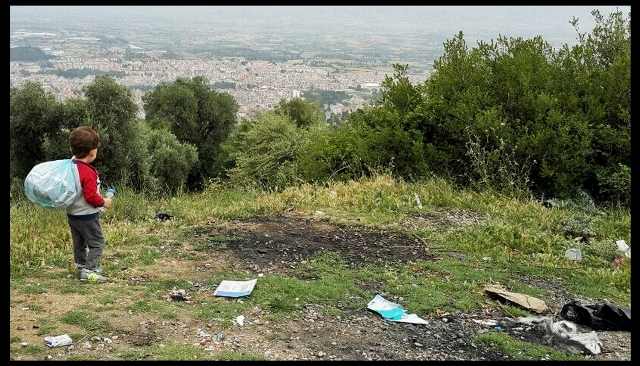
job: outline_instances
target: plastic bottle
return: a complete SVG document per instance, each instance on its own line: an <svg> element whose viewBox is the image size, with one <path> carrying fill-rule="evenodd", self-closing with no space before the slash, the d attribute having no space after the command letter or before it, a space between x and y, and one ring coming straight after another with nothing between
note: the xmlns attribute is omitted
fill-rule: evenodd
<svg viewBox="0 0 640 366"><path fill-rule="evenodd" d="M108 188L108 189L107 193L106 198L112 198L115 194L115 189L113 188ZM99 210L101 211L105 211L105 207L100 207Z"/></svg>

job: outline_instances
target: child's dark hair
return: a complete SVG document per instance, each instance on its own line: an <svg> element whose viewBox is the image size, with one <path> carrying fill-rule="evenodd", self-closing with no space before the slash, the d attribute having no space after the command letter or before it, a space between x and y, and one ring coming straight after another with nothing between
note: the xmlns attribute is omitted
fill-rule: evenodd
<svg viewBox="0 0 640 366"><path fill-rule="evenodd" d="M69 138L69 142L72 154L77 158L81 159L87 156L92 150L98 148L101 144L99 135L91 127L87 126L80 126L75 129L70 133Z"/></svg>

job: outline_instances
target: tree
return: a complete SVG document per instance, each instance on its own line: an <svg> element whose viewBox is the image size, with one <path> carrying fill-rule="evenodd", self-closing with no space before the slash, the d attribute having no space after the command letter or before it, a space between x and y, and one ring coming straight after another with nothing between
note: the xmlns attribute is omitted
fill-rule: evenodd
<svg viewBox="0 0 640 366"><path fill-rule="evenodd" d="M339 132L344 133L351 131L354 135L357 148L354 155L357 157L359 165L365 168L362 175L370 175L375 172L387 171L405 179L415 179L426 175L426 166L425 155L420 132L406 125L403 113L393 107L371 107L359 113L350 113L347 124L349 128ZM353 166L359 166L354 161Z"/></svg>
<svg viewBox="0 0 640 366"><path fill-rule="evenodd" d="M60 130L59 117L61 109L53 93L45 91L40 83L28 82L21 86L10 88L10 134L9 138L10 148L10 185L19 191L24 179L33 166L48 159L43 144L48 137L58 134ZM68 141L67 142L67 155L69 154Z"/></svg>
<svg viewBox="0 0 640 366"><path fill-rule="evenodd" d="M304 139L303 129L297 128L295 123L288 117L271 112L264 112L253 120L245 122L247 126L233 138L233 148L229 150L230 158L235 161L235 166L227 172L232 183L244 186L257 186L261 188L277 190L295 183L297 179L297 162L300 147Z"/></svg>
<svg viewBox="0 0 640 366"><path fill-rule="evenodd" d="M217 165L220 145L228 137L236 123L239 106L233 97L227 93L221 93L209 88L203 77L195 77L191 79L178 78L172 83L163 83L143 96L144 107L147 119L153 128L166 128L174 134L180 142L190 144L198 148L198 164L190 171L187 187L195 189L201 189L207 180L221 174L222 168Z"/></svg>
<svg viewBox="0 0 640 366"><path fill-rule="evenodd" d="M133 189L138 190L148 188L154 184L149 172L151 163L146 142L139 133L136 116L137 108L133 100L131 91L118 84L113 77L105 75L95 77L93 82L83 88L87 103L87 120L83 123L92 127L100 134L102 145L99 156L94 163L100 171L101 179L105 185L113 185L118 183L127 184Z"/></svg>
<svg viewBox="0 0 640 366"><path fill-rule="evenodd" d="M45 153L46 160L52 160L66 158L70 158L69 137L69 132L74 128L78 126L85 125L90 118L88 114L88 105L86 100L81 98L70 98L60 104L60 112L55 115L52 125L58 126L58 129L46 135L42 144L42 148Z"/></svg>
<svg viewBox="0 0 640 366"><path fill-rule="evenodd" d="M407 113L414 110L422 98L419 88L411 83L407 76L408 65L393 64L394 73L393 76L386 75L382 83L381 94L378 104L389 109L395 109L402 113Z"/></svg>
<svg viewBox="0 0 640 366"><path fill-rule="evenodd" d="M173 194L186 188L186 182L190 171L197 162L198 158L197 150L194 146L187 143L180 143L175 136L171 132L161 129L152 129L147 123L141 122L140 125L141 132L146 138L149 151L151 155L151 174L158 183L160 190L164 193Z"/></svg>
<svg viewBox="0 0 640 366"><path fill-rule="evenodd" d="M299 127L307 127L315 123L324 121L323 113L319 106L316 102L310 101L300 98L294 98L290 100L281 99L274 109L276 114L290 117L293 122Z"/></svg>
<svg viewBox="0 0 640 366"><path fill-rule="evenodd" d="M461 34L445 44L445 54L434 63L435 71L425 85L428 98L419 103L412 116L413 122L424 134L429 166L447 172L463 185L473 181L474 177L493 175L506 177L527 174L524 180L536 196L570 198L584 187L594 193L594 174L602 163L593 152L606 151L618 157L628 156L629 136L626 122L630 114L630 97L629 58L630 43L625 40L624 22L612 21L594 29L604 39L598 41L591 37L581 37L583 43L573 48L565 47L558 53L539 36L529 39L500 37L489 43L480 42L478 47L468 51ZM487 166L479 166L476 162L489 158L503 163L491 165L492 171L486 172ZM612 169L619 169L620 160L610 160ZM616 40L622 44L613 46L609 43ZM614 137L616 131L620 139Z"/></svg>
<svg viewBox="0 0 640 366"><path fill-rule="evenodd" d="M590 161L593 167L586 184L593 196L598 197L600 201L630 205L631 201L631 51L631 35L630 12L626 19L621 11L612 12L606 19L595 9L592 13L596 22L593 32L587 36L580 34L580 44L574 47L575 52L567 52L567 57L571 57L573 66L581 60L587 77L587 81L581 100L586 116L593 128L592 151Z"/></svg>

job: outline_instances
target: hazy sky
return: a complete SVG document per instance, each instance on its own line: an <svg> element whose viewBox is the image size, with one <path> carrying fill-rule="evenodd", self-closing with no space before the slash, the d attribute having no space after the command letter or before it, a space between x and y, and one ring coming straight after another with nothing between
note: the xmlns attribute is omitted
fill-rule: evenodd
<svg viewBox="0 0 640 366"><path fill-rule="evenodd" d="M152 26L181 28L189 26L209 29L213 32L282 32L340 34L365 32L379 34L401 33L424 34L434 33L450 37L461 31L466 35L484 39L495 39L499 35L530 38L535 35L542 35L545 40L569 37L575 38L575 31L569 22L573 17L579 18L580 32L590 32L594 24L591 10L598 9L605 16L619 8L625 15L631 10L629 5L591 6L10 6L10 26L12 31L15 22L26 19L48 21L80 21L98 27L104 25L115 27L137 24L144 28Z"/></svg>

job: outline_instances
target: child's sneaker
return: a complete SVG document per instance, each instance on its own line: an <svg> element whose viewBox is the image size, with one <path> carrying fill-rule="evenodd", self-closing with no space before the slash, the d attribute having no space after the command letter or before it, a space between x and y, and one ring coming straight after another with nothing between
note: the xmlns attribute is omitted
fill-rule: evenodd
<svg viewBox="0 0 640 366"><path fill-rule="evenodd" d="M86 270L83 266L76 264L76 270L78 274L78 276L80 276L82 271L85 270ZM97 266L94 271L95 272L98 274L101 274L103 269L101 266Z"/></svg>
<svg viewBox="0 0 640 366"><path fill-rule="evenodd" d="M80 274L80 280L84 280L83 281L87 280L91 282L105 282L107 279L101 275L93 271L91 271L83 269Z"/></svg>

